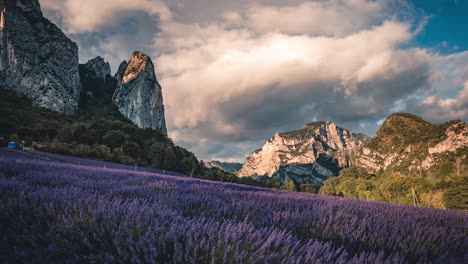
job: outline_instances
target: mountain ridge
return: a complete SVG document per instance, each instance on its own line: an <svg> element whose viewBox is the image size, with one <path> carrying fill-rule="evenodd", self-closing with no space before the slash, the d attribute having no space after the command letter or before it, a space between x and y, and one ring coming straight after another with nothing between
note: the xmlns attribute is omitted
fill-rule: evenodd
<svg viewBox="0 0 468 264"><path fill-rule="evenodd" d="M350 131L342 128L331 122L321 121L307 124L303 127L292 131L277 133L265 143L262 148L253 152L248 158L237 175L241 177L255 176L260 177L265 176L282 179L289 178L280 175L287 174L288 169L298 170L292 165L300 165L317 163L316 167L321 166L319 158L323 155L337 162L332 169L320 169L314 168L314 170L304 174L304 178L314 178L314 175L319 178L324 179L338 175L337 171L342 168L348 167L354 163L354 157L360 146L364 145L370 138L361 134L357 135ZM316 181L304 179L301 181L297 175L293 178L297 182L316 182ZM289 166L279 173L277 173L283 166ZM314 187L320 187L318 183ZM316 173L320 171L324 173Z"/></svg>
<svg viewBox="0 0 468 264"><path fill-rule="evenodd" d="M463 157L463 155L468 155L468 125L464 122L460 120L454 120L441 124L432 124L415 115L404 113L396 113L387 117L373 139L361 149L357 161L357 165L365 168L371 172L376 172L379 170L394 169L406 172L420 170L427 170L427 173L431 174L431 169L444 162L443 154L450 153L458 157Z"/></svg>
<svg viewBox="0 0 468 264"><path fill-rule="evenodd" d="M370 142L362 147L357 156L355 165L340 172L339 176L326 180L320 190L321 194L334 195L367 200L373 200L417 206L422 206L463 210L468 210L468 150L468 124L459 120L454 120L441 124L432 124L417 116L406 113L395 113L386 118L376 135Z"/></svg>

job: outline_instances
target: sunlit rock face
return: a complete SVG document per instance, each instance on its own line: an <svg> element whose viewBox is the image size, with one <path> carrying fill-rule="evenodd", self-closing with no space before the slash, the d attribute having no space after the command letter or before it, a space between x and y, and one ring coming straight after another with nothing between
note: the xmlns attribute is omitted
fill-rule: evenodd
<svg viewBox="0 0 468 264"><path fill-rule="evenodd" d="M307 170L307 167L299 167L289 166L281 172L280 168L287 165L308 164L316 164L320 157L331 160L324 163L336 163L329 169L325 168L329 166L322 166L319 164L310 167L309 173L319 172L321 178L330 177L337 174L338 169L350 166L354 164L354 159L361 147L371 139L363 134L355 134L348 130L341 128L330 122L317 122L309 124L302 128L294 131L283 133L277 133L270 139L265 144L262 148L256 151L249 156L238 174L240 176L280 176L284 178L284 171L302 171ZM302 174L298 172L297 175Z"/></svg>
<svg viewBox="0 0 468 264"><path fill-rule="evenodd" d="M31 99L34 105L47 108L59 112L71 113L77 109L80 95L80 86L78 56L78 46L68 38L64 34L58 27L43 17L38 0L0 0L0 86L14 91Z"/></svg>
<svg viewBox="0 0 468 264"><path fill-rule="evenodd" d="M122 114L129 119L140 128L151 128L160 130L162 134L167 135L167 132L162 94L162 89L157 80L153 63L148 55L138 52L134 52L129 62L122 62L115 76L117 80L117 87L113 96L113 102Z"/></svg>
<svg viewBox="0 0 468 264"><path fill-rule="evenodd" d="M432 124L417 116L405 113L396 113L386 118L375 137L370 143L363 147L356 160L357 165L364 168L370 172L375 173L381 170L391 170L402 173L412 175L426 175L435 177L448 175L452 169L458 172L455 174L466 175L468 168L467 164L468 156L468 127L467 123L460 120L455 120L442 124Z"/></svg>

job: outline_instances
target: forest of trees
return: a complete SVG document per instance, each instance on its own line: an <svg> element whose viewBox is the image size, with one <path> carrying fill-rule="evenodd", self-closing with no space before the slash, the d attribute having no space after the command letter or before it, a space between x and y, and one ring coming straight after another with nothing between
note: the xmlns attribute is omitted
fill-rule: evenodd
<svg viewBox="0 0 468 264"><path fill-rule="evenodd" d="M381 201L408 205L468 210L468 177L455 174L449 175L439 179L432 177L413 175L404 175L400 173L392 171L380 172L376 174L370 174L362 168L354 166L341 171L340 176L333 178L327 180L318 193L324 194L347 197L366 200Z"/></svg>
<svg viewBox="0 0 468 264"><path fill-rule="evenodd" d="M73 115L66 115L50 111L46 109L32 107L30 100L20 97L9 91L0 88L0 133L1 143L4 147L7 141L11 140L23 142L26 148L33 148L42 151L101 160L133 165L152 167L174 171L199 177L217 180L234 181L238 177L217 169L207 169L197 159L194 154L174 144L171 139L152 129L140 129L121 116L117 109L111 104L94 104Z"/></svg>

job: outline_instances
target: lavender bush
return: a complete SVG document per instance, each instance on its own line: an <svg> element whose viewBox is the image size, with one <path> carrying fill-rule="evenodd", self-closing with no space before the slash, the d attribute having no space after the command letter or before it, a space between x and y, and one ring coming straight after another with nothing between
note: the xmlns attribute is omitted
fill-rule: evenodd
<svg viewBox="0 0 468 264"><path fill-rule="evenodd" d="M103 263L128 262L135 263L463 263L468 251L468 214L463 212L411 207L259 188L227 183L222 183L152 172L135 171L131 169L80 165L61 162L10 158L2 155L0 161L0 262L53 263L59 262L76 263Z"/></svg>

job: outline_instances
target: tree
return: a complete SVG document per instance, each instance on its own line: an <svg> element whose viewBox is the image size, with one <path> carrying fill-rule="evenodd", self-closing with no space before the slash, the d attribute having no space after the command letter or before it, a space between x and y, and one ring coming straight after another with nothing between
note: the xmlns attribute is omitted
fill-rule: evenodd
<svg viewBox="0 0 468 264"><path fill-rule="evenodd" d="M374 177L374 175L369 174L364 168L356 166L351 166L351 167L344 169L340 172L340 177L351 177L356 179L361 178L368 179Z"/></svg>
<svg viewBox="0 0 468 264"><path fill-rule="evenodd" d="M177 157L175 154L174 149L170 146L166 146L164 149L164 155L163 164L162 168L170 170L176 169L177 161Z"/></svg>
<svg viewBox="0 0 468 264"><path fill-rule="evenodd" d="M103 160L110 160L111 158L111 153L110 148L104 145L94 145L92 149L93 152L96 158Z"/></svg>
<svg viewBox="0 0 468 264"><path fill-rule="evenodd" d="M445 191L443 195L443 201L446 208L453 209L464 210L468 210L468 177L457 177L451 182L449 187Z"/></svg>
<svg viewBox="0 0 468 264"><path fill-rule="evenodd" d="M158 168L162 168L164 162L164 158L165 152L163 144L156 142L154 142L149 149L146 155L147 158L151 164L152 167Z"/></svg>
<svg viewBox="0 0 468 264"><path fill-rule="evenodd" d="M286 182L283 185L283 189L290 191L292 191L296 190L296 186L294 181L292 180L290 180Z"/></svg>
<svg viewBox="0 0 468 264"><path fill-rule="evenodd" d="M337 188L340 181L341 175L340 177L336 177L330 178L325 181L323 186L319 189L319 194L334 195L334 196L338 195L338 191Z"/></svg>
<svg viewBox="0 0 468 264"><path fill-rule="evenodd" d="M124 142L125 138L125 134L120 131L116 130L111 130L104 135L103 140L102 140L104 144L111 148L112 150L116 148L121 146Z"/></svg>
<svg viewBox="0 0 468 264"><path fill-rule="evenodd" d="M90 133L95 136L97 141L100 141L96 143L101 143L101 138L104 137L105 134L111 130L112 122L106 119L100 119L90 124L89 128L91 131Z"/></svg>
<svg viewBox="0 0 468 264"><path fill-rule="evenodd" d="M123 151L125 154L125 155L129 156L134 159L138 159L139 158L141 154L141 150L139 145L133 141L129 140L131 141L124 141L126 142L122 145Z"/></svg>
<svg viewBox="0 0 468 264"><path fill-rule="evenodd" d="M300 192L317 193L317 190L310 184L307 183L303 183L299 185L299 188Z"/></svg>
<svg viewBox="0 0 468 264"><path fill-rule="evenodd" d="M77 123L72 125L73 135L74 140L78 143L81 144L86 144L90 143L95 139L90 139L88 136L88 130L87 126L83 123Z"/></svg>
<svg viewBox="0 0 468 264"><path fill-rule="evenodd" d="M66 125L60 129L57 136L57 139L62 142L67 143L71 143L73 140L73 131L71 127L67 125Z"/></svg>

